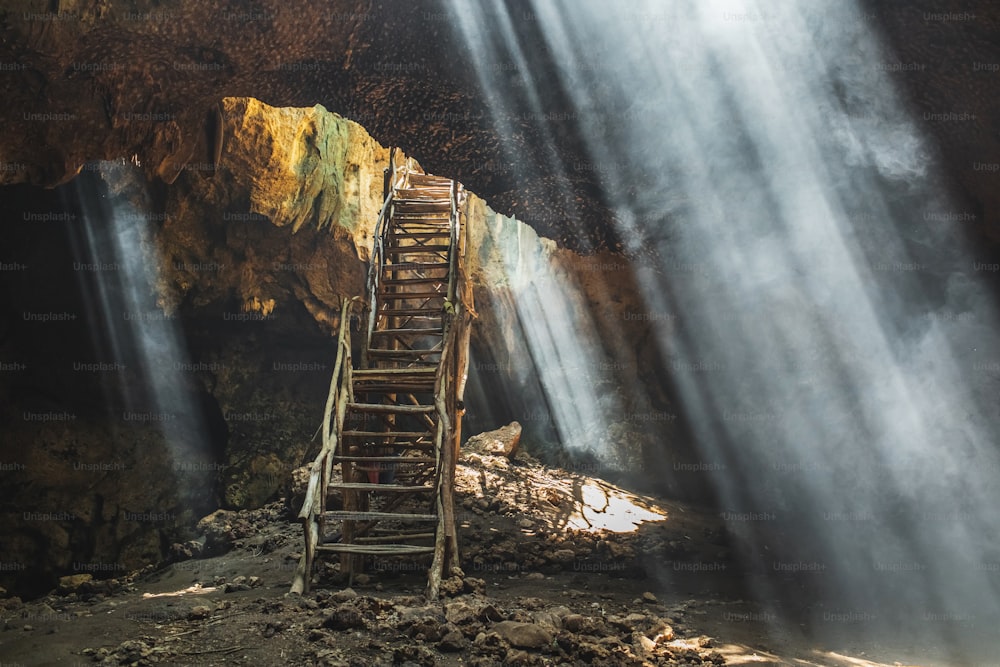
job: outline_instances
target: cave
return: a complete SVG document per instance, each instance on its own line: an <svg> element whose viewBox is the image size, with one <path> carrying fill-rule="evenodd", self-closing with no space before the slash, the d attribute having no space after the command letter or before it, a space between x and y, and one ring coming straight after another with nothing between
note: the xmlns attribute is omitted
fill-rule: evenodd
<svg viewBox="0 0 1000 667"><path fill-rule="evenodd" d="M804 0L640 0L613 7L598 0L338 0L334 3L221 0L194 5L166 0L10 0L0 11L0 312L0 660L3 664L602 665L873 665L975 666L1000 664L999 430L1000 122L1000 11L990 2L851 0L820 8Z"/></svg>

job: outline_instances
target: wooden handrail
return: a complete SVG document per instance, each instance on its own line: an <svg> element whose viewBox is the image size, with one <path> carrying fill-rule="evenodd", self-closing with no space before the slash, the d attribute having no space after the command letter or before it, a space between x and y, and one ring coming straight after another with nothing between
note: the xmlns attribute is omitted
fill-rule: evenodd
<svg viewBox="0 0 1000 667"><path fill-rule="evenodd" d="M300 594L308 590L308 582L317 543L322 532L322 520L325 509L326 495L332 472L332 463L338 444L337 434L341 432L346 404L351 398L351 349L349 337L349 323L352 306L360 297L345 298L342 306L336 358L324 414L322 447L310 467L310 475L304 501L297 517L302 521L305 538L305 547L294 576L291 591ZM337 421L331 429L331 416L335 412Z"/></svg>
<svg viewBox="0 0 1000 667"><path fill-rule="evenodd" d="M369 315L366 334L365 345L363 346L361 363L363 368L369 368L367 352L371 345L372 336L376 326L378 305L376 301L381 273L384 266L385 256L384 252L385 242L389 227L386 221L390 218L395 191L405 185L409 171L406 162L400 169L399 179L395 178L396 168L394 163L389 163L393 173L390 178L391 185L381 208L373 233L373 250L370 262L367 282Z"/></svg>
<svg viewBox="0 0 1000 667"><path fill-rule="evenodd" d="M438 422L435 434L435 454L439 473L436 490L436 506L438 517L434 555L428 579L428 587L426 593L427 599L436 599L442 578L450 559L450 546L454 533L454 519L452 503L446 501L450 498L451 483L449 471L454 466L451 442L452 425L449 417L450 368L454 345L459 329L456 325L457 320L456 313L444 313L445 323L445 335L434 387L434 402L438 415Z"/></svg>

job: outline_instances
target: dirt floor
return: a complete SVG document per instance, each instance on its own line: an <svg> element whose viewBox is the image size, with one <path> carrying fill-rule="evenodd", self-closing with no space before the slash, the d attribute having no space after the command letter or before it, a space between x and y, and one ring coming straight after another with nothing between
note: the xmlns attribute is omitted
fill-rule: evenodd
<svg viewBox="0 0 1000 667"><path fill-rule="evenodd" d="M548 665L832 665L837 666L946 665L932 647L904 646L856 645L848 631L836 646L818 646L793 624L777 623L773 612L747 600L748 575L735 565L724 526L718 515L661 499L637 496L596 478L543 466L523 454L512 460L483 453L465 453L458 471L463 573L445 582L441 600L424 600L426 560L378 561L346 586L335 563L318 564L312 590L304 596L287 594L301 548L301 530L282 501L256 511L219 512L203 522L205 542L176 546L177 557L216 554L153 567L116 579L67 581L61 590L26 604L15 598L1 599L0 665Z"/></svg>

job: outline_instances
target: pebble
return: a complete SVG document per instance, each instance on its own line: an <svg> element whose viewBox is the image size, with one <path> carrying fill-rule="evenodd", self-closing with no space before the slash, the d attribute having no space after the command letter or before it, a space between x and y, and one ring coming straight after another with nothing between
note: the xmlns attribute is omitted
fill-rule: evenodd
<svg viewBox="0 0 1000 667"><path fill-rule="evenodd" d="M349 587L347 588L336 592L331 595L331 599L340 603L354 599L358 597L358 593Z"/></svg>
<svg viewBox="0 0 1000 667"><path fill-rule="evenodd" d="M210 615L211 611L209 607L203 605L199 605L194 607L188 612L188 620L198 620L206 618Z"/></svg>

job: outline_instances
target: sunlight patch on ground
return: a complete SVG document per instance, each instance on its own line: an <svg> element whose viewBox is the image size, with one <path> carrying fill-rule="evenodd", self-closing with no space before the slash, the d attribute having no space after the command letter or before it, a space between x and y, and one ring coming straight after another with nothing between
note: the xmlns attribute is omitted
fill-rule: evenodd
<svg viewBox="0 0 1000 667"><path fill-rule="evenodd" d="M198 583L187 588L176 591L161 593L143 593L143 599L166 597L179 597L187 595L199 595L211 593L216 591L217 587L203 587Z"/></svg>
<svg viewBox="0 0 1000 667"><path fill-rule="evenodd" d="M921 667L920 665L912 664L906 664L898 662L889 663L885 663L870 661L865 659L848 656L831 651L821 653L828 660L834 661L826 664L831 664L856 667ZM802 664L813 664L803 662L799 661Z"/></svg>
<svg viewBox="0 0 1000 667"><path fill-rule="evenodd" d="M541 513L531 518L545 520L553 528L561 530L575 530L595 533L603 531L623 533L636 531L643 523L663 521L668 518L668 510L653 498L637 495L600 479L556 469L513 464L504 457L472 453L462 454L456 474L456 487L459 492L483 498L497 496L500 490L511 494L525 514Z"/></svg>
<svg viewBox="0 0 1000 667"><path fill-rule="evenodd" d="M778 666L821 667L920 667L922 666L898 662L889 663L873 661L861 658L853 657L830 651L812 651L816 659L793 658L783 651L784 657L768 651L737 644L726 644L713 649L726 657L726 665ZM680 648L688 648L682 642L691 640L676 640L671 646L676 645Z"/></svg>
<svg viewBox="0 0 1000 667"><path fill-rule="evenodd" d="M777 655L761 650L735 644L726 644L726 645L715 647L714 650L726 657L725 665L780 665L782 663Z"/></svg>
<svg viewBox="0 0 1000 667"><path fill-rule="evenodd" d="M579 502L565 524L570 529L593 532L605 530L612 532L631 532L637 529L642 523L667 519L666 515L639 505L640 499L632 494L603 483L588 482L580 490Z"/></svg>

